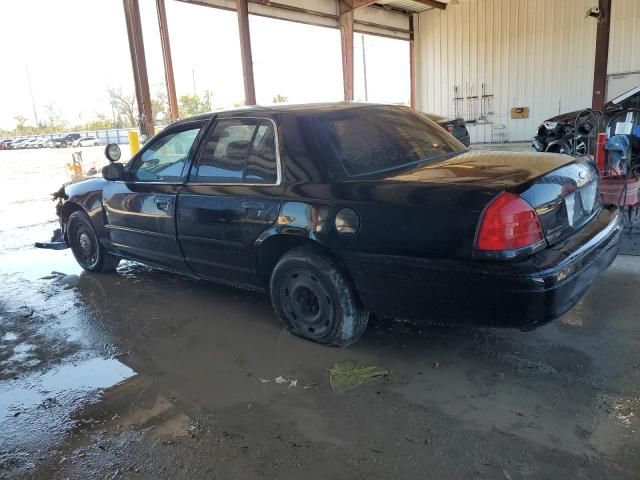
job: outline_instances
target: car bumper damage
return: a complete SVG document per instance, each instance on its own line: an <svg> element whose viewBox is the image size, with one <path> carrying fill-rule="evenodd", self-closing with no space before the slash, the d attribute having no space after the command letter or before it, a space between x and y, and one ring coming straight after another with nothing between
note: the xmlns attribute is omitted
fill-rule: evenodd
<svg viewBox="0 0 640 480"><path fill-rule="evenodd" d="M569 310L580 299L600 273L607 269L616 257L623 228L619 211L614 207L606 207L587 226L567 240L544 250L522 261L496 263L422 259L401 256L340 252L340 256L350 270L362 301L367 308L377 314L433 323L456 324L519 328L529 330L544 324Z"/></svg>

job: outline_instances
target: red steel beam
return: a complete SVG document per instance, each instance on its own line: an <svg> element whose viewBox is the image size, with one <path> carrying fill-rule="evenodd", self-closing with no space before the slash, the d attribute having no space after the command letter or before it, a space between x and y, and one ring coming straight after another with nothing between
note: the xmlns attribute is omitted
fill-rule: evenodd
<svg viewBox="0 0 640 480"><path fill-rule="evenodd" d="M341 38L343 80L344 98L345 101L352 101L354 98L354 73L353 50L353 10L349 4L344 0L339 0L339 23Z"/></svg>
<svg viewBox="0 0 640 480"><path fill-rule="evenodd" d="M248 14L248 0L236 0L238 20L241 52L245 95L245 105L256 105L256 99L252 56L250 34Z"/></svg>
<svg viewBox="0 0 640 480"><path fill-rule="evenodd" d="M146 63L138 0L123 0L132 64L137 102L139 114L139 126L141 134L151 137L154 133L154 125Z"/></svg>
<svg viewBox="0 0 640 480"><path fill-rule="evenodd" d="M415 60L414 37L414 19L412 14L409 18L410 35L409 46L410 77L410 104L411 108L416 109L416 83Z"/></svg>
<svg viewBox="0 0 640 480"><path fill-rule="evenodd" d="M179 112L177 98L174 75L168 29L168 24L164 0L156 0L157 13L160 33L164 67L165 78L170 116L171 121L174 122L179 119Z"/></svg>
<svg viewBox="0 0 640 480"><path fill-rule="evenodd" d="M592 108L603 112L606 99L607 69L608 63L609 41L611 10L611 0L599 0L599 6L600 14L598 19L596 40L593 89L592 104Z"/></svg>

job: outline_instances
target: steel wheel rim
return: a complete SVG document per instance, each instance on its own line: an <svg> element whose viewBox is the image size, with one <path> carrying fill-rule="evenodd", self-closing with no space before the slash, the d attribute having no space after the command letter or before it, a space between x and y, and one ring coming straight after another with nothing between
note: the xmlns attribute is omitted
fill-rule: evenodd
<svg viewBox="0 0 640 480"><path fill-rule="evenodd" d="M74 243L74 252L83 264L90 267L93 267L97 261L97 245L93 234L87 226L82 224L76 226L71 233Z"/></svg>
<svg viewBox="0 0 640 480"><path fill-rule="evenodd" d="M299 332L308 338L320 339L325 337L333 330L335 323L335 308L328 292L317 276L308 270L298 267L287 272L282 282L280 292L286 316L291 325Z"/></svg>

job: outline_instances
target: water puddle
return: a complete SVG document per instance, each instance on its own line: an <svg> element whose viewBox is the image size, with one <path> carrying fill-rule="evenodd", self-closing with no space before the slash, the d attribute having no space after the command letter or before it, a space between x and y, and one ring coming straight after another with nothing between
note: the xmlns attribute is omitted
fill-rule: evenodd
<svg viewBox="0 0 640 480"><path fill-rule="evenodd" d="M109 358L90 358L60 365L42 373L36 373L13 380L0 382L0 471L3 466L27 469L33 467L37 458L46 454L63 441L65 435L75 424L74 413L88 404L99 400L104 389L111 387L135 375L134 371L117 360Z"/></svg>
<svg viewBox="0 0 640 480"><path fill-rule="evenodd" d="M81 362L65 364L45 373L32 375L20 381L5 385L0 384L0 422L8 416L13 416L16 412L23 411L41 404L46 398L59 396L64 393L75 392L79 397L96 389L103 389L114 385L134 375L133 370L115 359L92 358Z"/></svg>

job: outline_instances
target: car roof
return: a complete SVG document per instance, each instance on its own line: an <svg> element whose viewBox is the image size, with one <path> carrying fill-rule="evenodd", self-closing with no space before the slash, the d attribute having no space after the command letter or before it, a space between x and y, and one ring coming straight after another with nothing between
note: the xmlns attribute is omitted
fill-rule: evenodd
<svg viewBox="0 0 640 480"><path fill-rule="evenodd" d="M322 103L292 104L280 104L269 106L249 106L206 113L181 119L177 124L201 120L209 120L215 116L225 117L239 115L243 116L258 115L265 115L285 113L307 113L311 115L333 111L355 109L370 107L401 107L401 105L395 105L374 103L352 102L324 102Z"/></svg>

